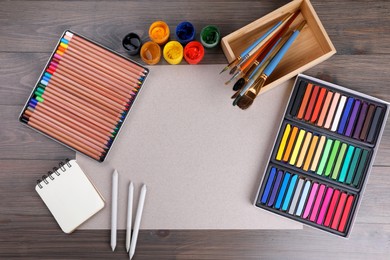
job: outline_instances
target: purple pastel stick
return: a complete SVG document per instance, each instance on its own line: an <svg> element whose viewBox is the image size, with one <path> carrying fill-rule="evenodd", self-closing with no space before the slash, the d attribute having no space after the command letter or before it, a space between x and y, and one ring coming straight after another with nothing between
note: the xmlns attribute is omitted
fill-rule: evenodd
<svg viewBox="0 0 390 260"><path fill-rule="evenodd" d="M279 189L280 183L282 179L283 173L283 171L279 170L277 176L274 186L272 191L271 196L267 204L268 206L272 206L274 203L277 193Z"/></svg>
<svg viewBox="0 0 390 260"><path fill-rule="evenodd" d="M360 134L364 121L366 117L368 106L369 105L365 102L363 102L361 111L360 112L358 120L354 131L353 138L358 139L359 139Z"/></svg>
<svg viewBox="0 0 390 260"><path fill-rule="evenodd" d="M355 123L356 119L360 106L361 102L360 100L356 100L354 104L354 106L349 120L347 128L345 134L347 136L351 136Z"/></svg>

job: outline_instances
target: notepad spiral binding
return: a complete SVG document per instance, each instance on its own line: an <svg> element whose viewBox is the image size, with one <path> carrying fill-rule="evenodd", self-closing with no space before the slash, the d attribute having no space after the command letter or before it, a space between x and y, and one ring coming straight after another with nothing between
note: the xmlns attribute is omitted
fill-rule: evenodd
<svg viewBox="0 0 390 260"><path fill-rule="evenodd" d="M59 163L59 167L53 167L53 169L52 171L48 171L47 175L43 175L42 178L37 180L37 184L40 189L43 189L42 182L46 185L50 183L45 179L49 178L52 180L54 180L53 174L57 175L55 176L60 176L61 173L59 171L60 169L63 174L66 170L66 166L69 168L73 166L69 163L71 161L68 159L66 159L65 162L61 162Z"/></svg>

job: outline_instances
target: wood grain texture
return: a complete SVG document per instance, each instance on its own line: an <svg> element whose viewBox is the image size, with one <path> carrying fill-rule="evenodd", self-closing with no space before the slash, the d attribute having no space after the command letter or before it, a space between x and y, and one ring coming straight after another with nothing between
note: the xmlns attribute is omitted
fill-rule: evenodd
<svg viewBox="0 0 390 260"><path fill-rule="evenodd" d="M0 259L20 258L25 259L127 259L124 247L125 231L118 231L118 249L112 253L109 244L110 231L106 230L77 231L71 235L63 234L34 189L35 180L66 158L74 158L74 152L30 129L18 122L18 116L61 33L66 29L71 29L125 55L121 45L121 38L130 31L137 31L143 39L147 41L147 29L151 22L160 19L167 21L173 31L175 25L185 19L191 21L198 29L207 24L214 24L220 27L221 33L225 35L287 3L287 0L269 1L239 1L233 0L197 1L172 0L166 1L0 1L0 143ZM354 227L348 241L308 227L301 230L288 231L256 230L249 231L233 230L184 231L180 230L141 230L135 259L337 259L388 259L390 252L390 181L390 126L388 121ZM311 0L315 9L338 52L335 56L304 73L386 100L390 101L389 83L390 79L390 1L332 0L327 1ZM208 50L202 64L213 63L224 64L226 60L220 48Z"/></svg>

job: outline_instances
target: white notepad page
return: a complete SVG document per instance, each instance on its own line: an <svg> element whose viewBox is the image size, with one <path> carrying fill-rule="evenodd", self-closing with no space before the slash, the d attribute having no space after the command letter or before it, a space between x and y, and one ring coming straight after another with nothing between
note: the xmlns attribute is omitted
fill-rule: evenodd
<svg viewBox="0 0 390 260"><path fill-rule="evenodd" d="M43 181L35 187L36 190L56 220L61 228L66 233L71 233L80 225L104 207L104 201L102 197L88 178L84 173L75 160L71 160L62 167L52 174Z"/></svg>

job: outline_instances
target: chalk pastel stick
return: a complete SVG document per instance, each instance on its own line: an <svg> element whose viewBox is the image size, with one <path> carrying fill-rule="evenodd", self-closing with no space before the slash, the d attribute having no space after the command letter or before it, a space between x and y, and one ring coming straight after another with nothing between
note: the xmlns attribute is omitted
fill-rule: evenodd
<svg viewBox="0 0 390 260"><path fill-rule="evenodd" d="M304 208L304 206L306 202L307 197L311 186L311 181L307 180L304 185L304 186L299 202L298 207L295 214L298 216L301 216Z"/></svg>
<svg viewBox="0 0 390 260"><path fill-rule="evenodd" d="M321 209L318 217L316 223L322 225L325 218L326 213L328 210L329 204L333 194L334 189L330 187L328 187L326 191L325 197L321 207Z"/></svg>
<svg viewBox="0 0 390 260"><path fill-rule="evenodd" d="M290 182L285 198L283 202L282 209L282 210L287 211L289 205L292 198L295 187L298 177L298 175L293 175Z"/></svg>
<svg viewBox="0 0 390 260"><path fill-rule="evenodd" d="M313 205L317 192L319 184L317 183L313 183L308 200L306 204L304 212L302 217L307 219L312 209Z"/></svg>
<svg viewBox="0 0 390 260"><path fill-rule="evenodd" d="M266 203L270 193L272 186L273 183L275 178L276 172L276 168L274 167L272 167L267 181L266 186L264 190L263 194L261 198L261 203L264 204Z"/></svg>
<svg viewBox="0 0 390 260"><path fill-rule="evenodd" d="M288 212L290 214L294 214L295 212L296 207L298 202L299 197L301 193L304 182L304 181L305 180L300 178L298 181L297 187L296 187L292 201Z"/></svg>
<svg viewBox="0 0 390 260"><path fill-rule="evenodd" d="M278 194L277 200L275 204L275 208L278 209L281 207L282 202L285 195L286 190L290 179L291 174L287 172L286 172L284 176L282 184Z"/></svg>

